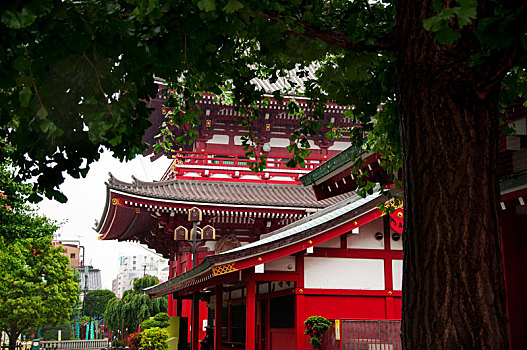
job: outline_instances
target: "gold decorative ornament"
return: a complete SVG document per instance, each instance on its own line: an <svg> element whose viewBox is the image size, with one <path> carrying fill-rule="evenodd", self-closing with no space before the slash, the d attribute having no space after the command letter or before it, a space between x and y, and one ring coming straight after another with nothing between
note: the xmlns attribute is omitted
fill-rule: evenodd
<svg viewBox="0 0 527 350"><path fill-rule="evenodd" d="M228 264L221 265L219 266L215 266L212 268L213 276L217 276L233 272L238 271L238 269L234 267L234 264L236 263L230 263Z"/></svg>

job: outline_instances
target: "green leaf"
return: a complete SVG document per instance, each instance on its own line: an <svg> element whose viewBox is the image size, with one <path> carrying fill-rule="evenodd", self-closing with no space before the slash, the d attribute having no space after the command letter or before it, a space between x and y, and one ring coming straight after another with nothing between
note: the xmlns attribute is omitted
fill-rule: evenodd
<svg viewBox="0 0 527 350"><path fill-rule="evenodd" d="M449 27L448 26L437 32L436 38L439 42L443 44L451 44L453 43L461 37L461 35L453 30Z"/></svg>
<svg viewBox="0 0 527 350"><path fill-rule="evenodd" d="M228 13L233 13L238 10L243 8L244 6L240 1L236 0L229 0L223 10Z"/></svg>
<svg viewBox="0 0 527 350"><path fill-rule="evenodd" d="M213 11L216 9L216 5L215 0L199 0L198 3L198 8L202 11L208 12Z"/></svg>
<svg viewBox="0 0 527 350"><path fill-rule="evenodd" d="M15 11L11 11L7 10L3 12L1 20L8 28L15 29L19 29L27 27L33 23L37 17L37 16L29 12L26 8L22 8L22 12Z"/></svg>
<svg viewBox="0 0 527 350"><path fill-rule="evenodd" d="M47 117L48 114L46 109L42 107L40 108L39 109L36 114L39 118L43 119Z"/></svg>
<svg viewBox="0 0 527 350"><path fill-rule="evenodd" d="M19 93L19 100L21 107L28 107L29 105L30 100L32 96L32 91L28 87L24 87Z"/></svg>
<svg viewBox="0 0 527 350"><path fill-rule="evenodd" d="M57 129L57 127L51 120L47 119L44 119L40 125L40 127L41 131L45 133L50 134L54 133Z"/></svg>

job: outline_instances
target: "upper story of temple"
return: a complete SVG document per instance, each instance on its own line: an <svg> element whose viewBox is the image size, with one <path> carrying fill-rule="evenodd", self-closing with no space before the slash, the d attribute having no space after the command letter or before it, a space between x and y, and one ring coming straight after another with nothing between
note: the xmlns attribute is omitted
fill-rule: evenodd
<svg viewBox="0 0 527 350"><path fill-rule="evenodd" d="M189 132L188 126L171 126L174 145L170 152L153 155L153 159L164 156L174 159L161 180L182 179L240 182L299 183L299 178L334 156L349 146L349 136L345 130L352 125L351 119L345 117L344 113L349 107L326 103L320 130L313 136L308 137L311 152L302 167L289 168L285 166L291 155L287 148L292 143L290 136L299 126L300 116L288 113L287 104L293 98L303 110L308 113L312 110L308 99L301 97L286 97L279 102L269 96L267 101L260 104L261 117L250 123L251 132L262 142L253 148L258 157L265 155L267 159L267 165L264 171L255 173L250 168L250 163L255 160L247 156L242 144L242 139L248 130L239 124L238 118L242 116L233 106L224 103L211 94L203 94L196 106L203 112L198 116L197 137L191 144L177 144L174 139ZM171 111L171 107L166 107L167 97L164 92L165 86L160 83L158 94L148 104L153 110L150 120L152 124L144 136L144 141L150 146L145 154L153 154L153 148L167 115ZM332 128L344 130L340 138L330 139L325 135Z"/></svg>

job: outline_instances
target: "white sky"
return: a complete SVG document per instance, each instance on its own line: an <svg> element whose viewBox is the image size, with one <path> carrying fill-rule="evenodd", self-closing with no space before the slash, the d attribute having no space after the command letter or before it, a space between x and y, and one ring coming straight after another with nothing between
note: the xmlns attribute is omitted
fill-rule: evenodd
<svg viewBox="0 0 527 350"><path fill-rule="evenodd" d="M119 264L118 257L123 255L146 254L146 250L135 244L124 242L98 240L98 235L93 228L96 220L100 220L102 215L106 199L106 187L105 183L109 178L110 171L116 178L130 183L132 174L139 179L146 181L159 180L170 164L170 160L164 157L152 162L147 158L139 156L127 163L122 163L112 157L110 152L105 151L98 162L93 164L85 179L74 179L68 176L61 189L68 198L68 202L63 204L45 199L38 205L39 213L59 222L65 222L58 231L61 240L79 240L85 248L85 262L101 270L103 288L110 289L112 280L117 276Z"/></svg>

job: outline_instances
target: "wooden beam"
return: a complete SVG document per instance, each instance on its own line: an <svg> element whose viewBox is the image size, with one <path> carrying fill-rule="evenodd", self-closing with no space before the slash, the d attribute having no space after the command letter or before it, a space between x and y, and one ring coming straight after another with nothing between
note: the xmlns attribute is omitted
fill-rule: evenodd
<svg viewBox="0 0 527 350"><path fill-rule="evenodd" d="M246 286L247 293L246 300L246 345L245 350L256 350L256 329L255 314L256 310L255 295L256 291L254 279L250 279L247 283L247 288Z"/></svg>
<svg viewBox="0 0 527 350"><path fill-rule="evenodd" d="M222 335L223 303L223 287L221 284L217 284L215 290L215 303L216 307L215 312L215 317L214 334L215 332L214 341L214 349L222 349Z"/></svg>
<svg viewBox="0 0 527 350"><path fill-rule="evenodd" d="M191 319L192 317L191 323L192 321L191 334L191 349L194 350L199 350L199 293L195 292L192 297L192 312Z"/></svg>

